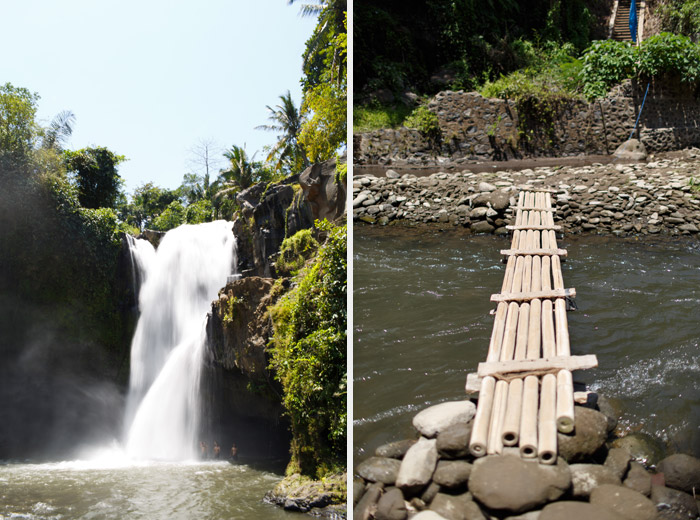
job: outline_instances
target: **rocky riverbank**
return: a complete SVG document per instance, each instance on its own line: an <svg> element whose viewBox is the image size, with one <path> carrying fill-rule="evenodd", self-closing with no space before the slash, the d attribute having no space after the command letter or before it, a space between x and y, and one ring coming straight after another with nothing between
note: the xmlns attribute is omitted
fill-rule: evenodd
<svg viewBox="0 0 700 520"><path fill-rule="evenodd" d="M700 489L700 459L677 453L658 461L654 446L633 435L615 440L613 431L618 420L603 397L588 393L586 404L575 408L575 429L573 434L558 434L559 458L554 466L521 459L517 449L505 448L503 454L475 459L467 450L476 406L470 401L447 402L426 409L414 417L413 423L418 432L417 438L400 441L378 447L375 455L355 467L354 490L354 518L384 520L476 520L497 519L520 520L657 519L693 519L698 517L698 505L694 496L696 489Z"/></svg>
<svg viewBox="0 0 700 520"><path fill-rule="evenodd" d="M591 233L621 235L647 234L696 235L700 232L700 149L693 148L678 152L666 153L651 157L647 162L631 163L613 162L606 164L595 163L589 166L545 166L534 168L477 173L467 169L457 172L439 172L429 175L402 174L388 169L384 176L356 175L353 180L353 218L356 223L387 225L411 225L426 224L448 227L466 228L474 233L507 234L506 225L512 224L517 193L520 186L554 189L555 221L565 233Z"/></svg>

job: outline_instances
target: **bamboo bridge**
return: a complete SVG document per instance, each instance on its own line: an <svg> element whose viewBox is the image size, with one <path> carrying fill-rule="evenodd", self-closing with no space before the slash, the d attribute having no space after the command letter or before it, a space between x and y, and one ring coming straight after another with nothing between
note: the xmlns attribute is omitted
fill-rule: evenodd
<svg viewBox="0 0 700 520"><path fill-rule="evenodd" d="M542 464L555 464L557 457L557 431L568 434L574 430L574 394L572 370L597 367L596 355L571 356L567 317L568 301L575 297L575 289L564 288L561 264L568 252L557 247L556 233L561 227L554 225L551 191L527 189L520 192L514 225L507 227L513 232L511 248L500 252L508 258L501 292L491 296L491 301L498 303L486 361L479 364L478 372L467 377L466 392L480 392L469 448L475 457L502 453L505 447L518 447L521 458L539 459Z"/></svg>

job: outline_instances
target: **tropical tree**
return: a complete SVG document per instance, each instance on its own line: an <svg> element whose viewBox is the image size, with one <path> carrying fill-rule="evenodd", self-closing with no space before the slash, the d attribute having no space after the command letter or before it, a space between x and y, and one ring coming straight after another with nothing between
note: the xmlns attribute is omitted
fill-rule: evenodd
<svg viewBox="0 0 700 520"><path fill-rule="evenodd" d="M11 166L28 165L37 137L39 128L35 121L35 117L37 109L38 93L32 93L25 88L15 87L9 83L0 86L0 166L4 170Z"/></svg>
<svg viewBox="0 0 700 520"><path fill-rule="evenodd" d="M43 130L42 148L61 151L66 141L72 134L75 121L75 115L70 111L64 110L54 117L48 127Z"/></svg>
<svg viewBox="0 0 700 520"><path fill-rule="evenodd" d="M117 165L126 160L124 156L115 154L104 147L90 147L75 151L64 151L64 159L67 170L73 174L75 184L78 189L79 203L85 208L116 208L123 182L118 173Z"/></svg>
<svg viewBox="0 0 700 520"><path fill-rule="evenodd" d="M299 111L292 100L290 90L284 95L279 96L281 103L272 108L268 104L266 107L270 113L269 119L273 124L259 126L255 128L280 133L277 141L265 161L274 163L274 169L288 173L299 172L308 166L309 162L303 146L299 143L298 138L301 131L303 119Z"/></svg>

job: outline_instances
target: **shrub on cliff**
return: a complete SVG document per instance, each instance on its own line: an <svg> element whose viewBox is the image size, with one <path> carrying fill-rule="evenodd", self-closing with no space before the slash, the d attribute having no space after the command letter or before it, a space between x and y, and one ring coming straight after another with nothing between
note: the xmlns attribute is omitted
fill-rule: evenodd
<svg viewBox="0 0 700 520"><path fill-rule="evenodd" d="M271 365L284 389L283 402L292 427L291 460L287 470L289 474L298 472L319 478L344 465L346 449L346 347L347 312L346 300L347 262L346 227L317 221L316 227L328 235L316 258L302 270L296 278L296 286L271 309L274 329Z"/></svg>

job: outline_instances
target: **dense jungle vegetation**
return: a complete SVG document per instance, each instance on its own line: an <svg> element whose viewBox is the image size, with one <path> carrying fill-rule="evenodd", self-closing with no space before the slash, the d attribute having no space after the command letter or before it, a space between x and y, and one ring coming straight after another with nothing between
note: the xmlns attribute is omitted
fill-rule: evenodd
<svg viewBox="0 0 700 520"><path fill-rule="evenodd" d="M508 98L526 104L532 100L554 105L560 99L601 97L612 86L629 77L651 77L666 73L680 74L685 81L698 82L696 71L700 63L700 5L697 0L660 0L648 2L649 12L658 22L661 34L645 40L639 48L624 42L606 41L612 2L607 0L537 1L490 0L486 3L473 0L414 2L383 1L364 2L355 7L355 83L354 131L403 125L428 131L432 124L413 107L440 90L476 90L486 96Z"/></svg>

